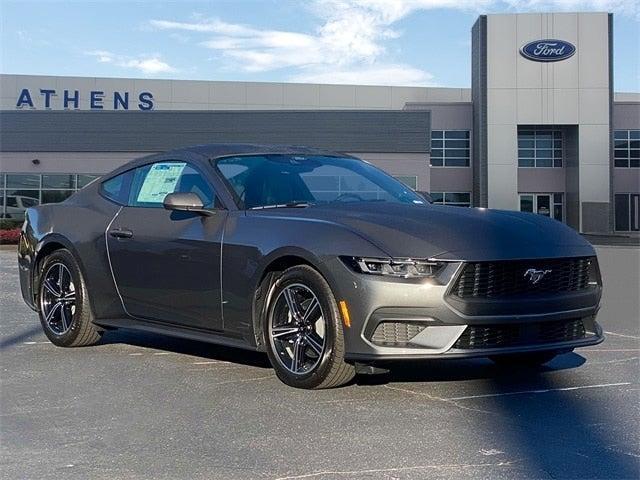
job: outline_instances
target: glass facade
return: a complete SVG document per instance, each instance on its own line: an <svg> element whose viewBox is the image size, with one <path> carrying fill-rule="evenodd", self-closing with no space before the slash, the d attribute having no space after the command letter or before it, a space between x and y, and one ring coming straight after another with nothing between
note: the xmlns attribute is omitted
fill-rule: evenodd
<svg viewBox="0 0 640 480"><path fill-rule="evenodd" d="M74 174L8 174L0 174L0 218L6 218L22 220L26 209L42 203L55 203L63 201L76 191L83 187L100 175Z"/></svg>
<svg viewBox="0 0 640 480"><path fill-rule="evenodd" d="M614 166L620 168L640 168L640 130L616 130L614 133Z"/></svg>
<svg viewBox="0 0 640 480"><path fill-rule="evenodd" d="M471 203L470 192L432 192L430 194L434 204L449 205L453 206L470 207Z"/></svg>
<svg viewBox="0 0 640 480"><path fill-rule="evenodd" d="M394 176L395 179L403 183L409 187L414 190L417 190L417 176Z"/></svg>
<svg viewBox="0 0 640 480"><path fill-rule="evenodd" d="M431 157L430 164L434 167L466 167L470 166L470 131L466 130L433 130L431 141Z"/></svg>
<svg viewBox="0 0 640 480"><path fill-rule="evenodd" d="M554 167L558 168L563 166L563 137L561 131L542 129L518 129L518 167L532 167L545 168Z"/></svg>
<svg viewBox="0 0 640 480"><path fill-rule="evenodd" d="M615 202L614 206L615 210L615 230L627 232L632 231L640 231L640 194L636 193L623 193L621 194L615 194Z"/></svg>
<svg viewBox="0 0 640 480"><path fill-rule="evenodd" d="M563 193L522 193L519 195L520 201L520 211L524 212L535 213L555 219L559 221L564 221L564 197Z"/></svg>

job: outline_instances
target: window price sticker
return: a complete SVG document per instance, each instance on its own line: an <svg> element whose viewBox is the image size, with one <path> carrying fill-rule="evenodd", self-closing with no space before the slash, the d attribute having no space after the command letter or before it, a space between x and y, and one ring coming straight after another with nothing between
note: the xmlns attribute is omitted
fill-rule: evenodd
<svg viewBox="0 0 640 480"><path fill-rule="evenodd" d="M167 195L174 192L187 162L167 162L165 163L157 163L152 166L146 176L137 198L137 202L146 203L162 203Z"/></svg>

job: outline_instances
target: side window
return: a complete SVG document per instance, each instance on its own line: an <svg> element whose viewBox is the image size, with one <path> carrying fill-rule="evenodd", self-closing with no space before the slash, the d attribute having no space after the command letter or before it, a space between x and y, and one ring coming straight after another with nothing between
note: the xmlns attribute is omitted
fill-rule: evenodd
<svg viewBox="0 0 640 480"><path fill-rule="evenodd" d="M178 192L185 193L195 193L201 198L205 207L210 208L216 204L215 195L212 188L205 178L194 168L185 162L173 161L153 163L136 169L133 178L131 192L128 202L128 206L161 208L165 197L169 194Z"/></svg>
<svg viewBox="0 0 640 480"><path fill-rule="evenodd" d="M104 196L113 201L122 204L126 204L128 199L130 183L131 183L132 171L128 171L103 182L101 186L101 190Z"/></svg>

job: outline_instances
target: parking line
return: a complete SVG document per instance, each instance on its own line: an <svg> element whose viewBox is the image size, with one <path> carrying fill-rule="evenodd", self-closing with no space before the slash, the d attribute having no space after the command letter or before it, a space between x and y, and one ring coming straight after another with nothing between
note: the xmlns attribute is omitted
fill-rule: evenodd
<svg viewBox="0 0 640 480"><path fill-rule="evenodd" d="M638 360L640 359L640 357L628 357L630 358L616 359L612 360L594 361L590 361L589 363L593 365L604 364L611 364L628 362Z"/></svg>
<svg viewBox="0 0 640 480"><path fill-rule="evenodd" d="M607 331L606 331L603 333L610 335L626 338L637 339L635 340L640 340L640 337L631 335L621 334L613 332Z"/></svg>
<svg viewBox="0 0 640 480"><path fill-rule="evenodd" d="M634 349L602 349L598 348L596 349L583 349L579 351L582 352L637 352L640 350L636 348Z"/></svg>
<svg viewBox="0 0 640 480"><path fill-rule="evenodd" d="M469 399L484 398L530 394L536 394L563 391L570 391L584 389L601 388L610 387L631 385L631 382L623 382L619 383L590 385L571 387L567 387L551 389L544 389L523 391L488 394L467 396L444 398L442 399L456 401Z"/></svg>
<svg viewBox="0 0 640 480"><path fill-rule="evenodd" d="M355 470L326 470L296 475L289 475L281 477L277 477L276 480L296 480L307 479L317 477L325 477L336 478L339 476L366 475L382 473L383 474L425 470L459 470L471 468L476 469L483 467L509 467L515 464L515 461L504 461L496 463L466 464L443 464L397 467ZM394 476L391 478L398 478Z"/></svg>

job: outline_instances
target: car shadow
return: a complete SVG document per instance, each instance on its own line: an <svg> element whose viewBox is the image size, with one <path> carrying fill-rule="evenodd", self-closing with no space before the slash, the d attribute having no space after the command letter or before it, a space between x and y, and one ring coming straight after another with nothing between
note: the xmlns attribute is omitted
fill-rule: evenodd
<svg viewBox="0 0 640 480"><path fill-rule="evenodd" d="M415 393L427 392L432 400L445 402L467 415L474 415L471 428L481 432L491 432L486 441L506 451L517 464L519 470L534 478L640 478L637 459L624 451L624 441L611 426L616 424L615 412L603 409L603 403L593 404L581 392L567 390L566 376L561 375L562 371L577 368L585 363L585 358L573 352L559 356L546 366L525 369L500 367L485 359L453 360L436 360L417 362L401 362L386 364L390 373L382 375L358 375L352 384L372 386L402 384L405 389L416 389L411 384L425 383L427 387ZM265 354L139 331L117 330L106 332L100 344L123 344L223 361L260 368L272 369ZM443 399L429 389L429 383L458 382L462 386L465 381L474 381L472 390L466 395L443 394Z"/></svg>
<svg viewBox="0 0 640 480"><path fill-rule="evenodd" d="M34 336L42 333L42 327L38 323L38 325L30 328L18 334L9 337L0 341L0 350L3 350L21 343L23 343Z"/></svg>
<svg viewBox="0 0 640 480"><path fill-rule="evenodd" d="M623 431L613 406L609 404L601 388L573 389L581 384L571 384L561 371L577 368L586 362L579 354L569 353L558 357L545 366L535 368L499 367L488 360L440 361L423 362L406 365L392 365L389 374L371 378L357 377L357 384L376 382L392 387L396 383L416 393L426 392L433 400L446 402L454 408L473 416L472 429L482 432L491 432L486 443L504 451L517 463L519 470L534 478L603 479L615 479L640 478L640 464ZM410 383L458 382L475 379L471 391L460 382L459 394L451 393L447 387L444 394L431 391L429 387L417 389Z"/></svg>
<svg viewBox="0 0 640 480"><path fill-rule="evenodd" d="M358 375L354 381L358 384L381 384L394 383L462 381L466 380L495 379L501 378L512 382L522 377L522 368L515 367L511 368L497 365L486 358L476 358L472 359L455 359L391 362L379 364L382 368L390 370L387 374L373 375ZM555 358L550 364L534 368L527 368L529 372L539 372L554 371L576 368L585 363L584 357L574 353L569 353Z"/></svg>
<svg viewBox="0 0 640 480"><path fill-rule="evenodd" d="M259 368L271 368L268 358L264 353L236 348L227 347L194 340L185 339L147 332L122 329L106 331L101 340L100 345L122 344L194 356L206 359L224 361Z"/></svg>
<svg viewBox="0 0 640 480"><path fill-rule="evenodd" d="M519 379L496 377L487 382L485 389L489 394L497 393L502 395L484 398L489 401L481 404L490 408L509 420L502 425L491 422L491 426L500 432L506 444L513 446L523 465L531 472L555 478L588 479L623 479L640 478L640 464L619 417L605 390L569 390L567 379L553 374L553 370L535 374Z"/></svg>

